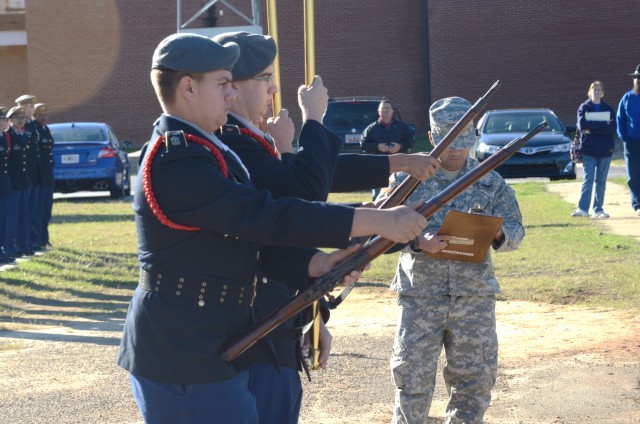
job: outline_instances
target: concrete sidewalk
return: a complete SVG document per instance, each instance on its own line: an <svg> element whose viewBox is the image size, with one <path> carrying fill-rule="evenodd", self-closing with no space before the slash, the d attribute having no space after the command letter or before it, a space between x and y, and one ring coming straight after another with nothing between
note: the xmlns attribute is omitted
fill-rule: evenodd
<svg viewBox="0 0 640 424"><path fill-rule="evenodd" d="M606 188L604 209L610 216L610 218L596 220L598 224L603 226L609 231L615 234L635 237L640 242L640 218L631 207L630 196L629 190L627 186L608 182ZM577 180L572 182L547 184L546 187L549 192L556 193L573 206L573 209L577 208L579 198L582 184L582 180ZM574 219L590 219L592 218L577 217Z"/></svg>

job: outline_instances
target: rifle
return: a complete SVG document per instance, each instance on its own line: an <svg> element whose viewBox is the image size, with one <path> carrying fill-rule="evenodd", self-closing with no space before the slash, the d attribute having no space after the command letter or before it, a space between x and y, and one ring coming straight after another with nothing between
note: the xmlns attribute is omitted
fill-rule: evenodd
<svg viewBox="0 0 640 424"><path fill-rule="evenodd" d="M332 291L345 276L355 269L361 269L374 259L393 247L396 243L377 236L366 243L363 247L341 262L331 271L320 277L306 290L292 299L281 308L262 321L256 324L221 353L221 358L228 362L232 361L263 337L289 318ZM492 170L496 168L519 150L528 140L548 126L548 122L542 122L535 128L523 136L513 140L441 192L424 203L417 211L427 218L433 216L441 207Z"/></svg>
<svg viewBox="0 0 640 424"><path fill-rule="evenodd" d="M441 155L449 146L485 107L488 100L500 86L500 82L498 79L492 86L483 96L479 98L463 116L458 121L435 147L428 156L438 159ZM391 192L391 194L377 208L382 209L393 207L404 203L417 187L421 181L413 177L409 176ZM348 286L336 297L328 295L328 305L330 309L335 309L348 295L355 286L355 282ZM363 245L370 239L367 237L359 237L351 241L350 245L360 244Z"/></svg>

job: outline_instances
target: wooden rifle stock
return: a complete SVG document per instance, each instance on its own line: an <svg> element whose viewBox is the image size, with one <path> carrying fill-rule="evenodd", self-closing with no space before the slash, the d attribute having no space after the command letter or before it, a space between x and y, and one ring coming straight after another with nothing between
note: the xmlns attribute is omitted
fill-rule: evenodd
<svg viewBox="0 0 640 424"><path fill-rule="evenodd" d="M232 361L263 337L269 333L279 325L317 300L330 293L345 276L355 269L361 269L374 259L384 253L397 243L376 236L357 251L341 262L331 271L320 277L307 289L264 320L254 325L250 330L235 341L225 350L221 354L221 358L228 362ZM486 174L496 168L520 149L528 140L548 126L548 122L543 122L530 132L523 136L513 140L441 192L423 204L417 211L428 219L445 204L451 200Z"/></svg>

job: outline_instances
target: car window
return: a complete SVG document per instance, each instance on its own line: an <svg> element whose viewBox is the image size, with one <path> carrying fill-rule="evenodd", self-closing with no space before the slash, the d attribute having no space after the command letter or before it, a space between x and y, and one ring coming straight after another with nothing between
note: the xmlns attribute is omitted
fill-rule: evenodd
<svg viewBox="0 0 640 424"><path fill-rule="evenodd" d="M77 126L66 126L64 127L50 126L53 138L57 142L98 142L107 140L107 135L101 127L93 126L89 127Z"/></svg>
<svg viewBox="0 0 640 424"><path fill-rule="evenodd" d="M482 131L488 134L505 133L516 133L529 132L542 122L546 122L550 125L543 131L550 132L556 131L563 132L564 128L562 124L554 114L545 111L533 112L492 113L488 115Z"/></svg>
<svg viewBox="0 0 640 424"><path fill-rule="evenodd" d="M120 145L118 140L114 132L109 128L109 133L111 141L111 144L115 149L120 150Z"/></svg>
<svg viewBox="0 0 640 424"><path fill-rule="evenodd" d="M334 102L328 104L327 110L323 119L323 124L331 126L344 126L365 127L378 119L378 114L377 109L379 102Z"/></svg>

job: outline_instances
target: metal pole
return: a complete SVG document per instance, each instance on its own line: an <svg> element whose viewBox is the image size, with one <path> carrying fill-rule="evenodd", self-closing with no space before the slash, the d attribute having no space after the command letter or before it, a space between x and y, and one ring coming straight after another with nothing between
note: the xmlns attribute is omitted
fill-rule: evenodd
<svg viewBox="0 0 640 424"><path fill-rule="evenodd" d="M313 81L316 75L315 68L315 39L314 16L314 0L305 0L304 5L304 29L305 51L305 80L307 85L310 85Z"/></svg>
<svg viewBox="0 0 640 424"><path fill-rule="evenodd" d="M268 33L274 40L277 46L279 46L278 39L277 13L276 6L276 0L267 0L267 11ZM282 108L281 94L279 89L273 96L272 109L272 113L274 117L278 116ZM281 88L280 79L279 52L279 48L273 63L275 79L275 84Z"/></svg>
<svg viewBox="0 0 640 424"><path fill-rule="evenodd" d="M314 17L314 0L304 0L304 30L305 52L305 82L307 86L312 84L316 74L315 69L315 40ZM319 357L321 348L320 343L320 320L322 319L319 308L319 302L315 301L312 306L313 323L310 330L311 340L311 348L309 354L308 363L310 369L319 369Z"/></svg>

